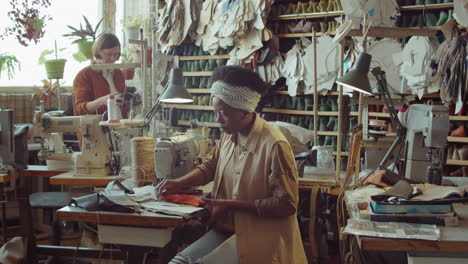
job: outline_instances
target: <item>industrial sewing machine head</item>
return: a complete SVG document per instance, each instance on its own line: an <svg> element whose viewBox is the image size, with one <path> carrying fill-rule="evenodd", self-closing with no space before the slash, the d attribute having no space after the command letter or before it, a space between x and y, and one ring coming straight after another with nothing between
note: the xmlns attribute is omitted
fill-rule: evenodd
<svg viewBox="0 0 468 264"><path fill-rule="evenodd" d="M159 138L155 145L155 170L157 178L179 178L192 170L199 152L199 147L194 137L187 135L179 135L168 138Z"/></svg>
<svg viewBox="0 0 468 264"><path fill-rule="evenodd" d="M11 169L15 166L14 143L14 138L13 129L12 116L13 110L9 109L0 109L0 174L11 174Z"/></svg>
<svg viewBox="0 0 468 264"><path fill-rule="evenodd" d="M43 139L50 138L52 134L56 133L73 132L79 133L82 137L81 148L81 152L64 152L51 149L45 149L39 152L38 157L43 160L51 160L72 161L74 164L74 176L94 177L105 176L109 175L111 170L112 164L111 160L112 154L106 136L105 130L98 124L103 118L99 115L69 116L59 117L55 117L48 114L41 110L35 113L33 122L34 126L35 136Z"/></svg>
<svg viewBox="0 0 468 264"><path fill-rule="evenodd" d="M447 136L449 132L449 121L448 110L445 106L439 105L422 105L416 104L410 106L406 118L407 134L406 138L407 156L405 176L416 181L427 182L437 184L441 184L441 168L444 164L446 160L446 154Z"/></svg>
<svg viewBox="0 0 468 264"><path fill-rule="evenodd" d="M17 173L22 173L22 170L26 169L28 160L27 135L29 127L27 124L23 124L13 125L13 109L0 109L0 174L4 176L8 175L12 179L16 178ZM6 192L14 190L16 187L16 180L11 180L4 182L2 190L0 193L0 200L4 201ZM20 178L20 184L22 183L21 176Z"/></svg>

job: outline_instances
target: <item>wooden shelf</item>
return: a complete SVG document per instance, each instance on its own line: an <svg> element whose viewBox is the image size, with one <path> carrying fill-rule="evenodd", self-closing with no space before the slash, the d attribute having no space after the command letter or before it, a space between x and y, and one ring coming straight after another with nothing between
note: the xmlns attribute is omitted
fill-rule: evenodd
<svg viewBox="0 0 468 264"><path fill-rule="evenodd" d="M210 94L210 89L206 89L192 88L187 88L187 91L191 94Z"/></svg>
<svg viewBox="0 0 468 264"><path fill-rule="evenodd" d="M338 136L338 132L334 131L317 131L317 135L330 136Z"/></svg>
<svg viewBox="0 0 468 264"><path fill-rule="evenodd" d="M210 93L210 89L204 88L187 88L187 91L190 93L199 93L208 94ZM272 91L273 94L282 95L289 95L288 91ZM339 92L335 92L329 92L325 95L339 95ZM311 94L297 93L298 96L304 96L306 95L313 96L313 94ZM320 95L322 95L321 93Z"/></svg>
<svg viewBox="0 0 468 264"><path fill-rule="evenodd" d="M441 4L437 4L419 5L401 6L400 5L400 10L403 11L414 11L427 10L442 9L453 8L455 4L451 3L443 3Z"/></svg>
<svg viewBox="0 0 468 264"><path fill-rule="evenodd" d="M313 111L309 111L293 110L283 109L267 108L263 108L263 112L268 113L273 113L286 114L303 115L314 115Z"/></svg>
<svg viewBox="0 0 468 264"><path fill-rule="evenodd" d="M428 37L437 35L438 29L424 28L409 28L387 27L370 27L370 28L367 34L368 37L396 38L405 38L411 36L428 36ZM346 36L362 36L362 30L358 29L352 29Z"/></svg>
<svg viewBox="0 0 468 264"><path fill-rule="evenodd" d="M289 95L288 91L272 91L273 94L284 95ZM325 95L339 95L339 92L334 91L333 92L329 92ZM302 92L298 92L297 95L299 96L304 95L308 95L313 96L313 93L309 94L305 94ZM322 96L322 93L318 94L321 96Z"/></svg>
<svg viewBox="0 0 468 264"><path fill-rule="evenodd" d="M396 38L404 38L412 36L422 36L431 37L436 35L440 27L420 28L414 28L392 27L371 27L366 35L369 37ZM308 37L312 37L314 33L289 33L285 34L277 34L276 36L279 38L289 38ZM362 29L352 29L346 36L362 36L363 34ZM315 36L329 35L333 36L336 33L329 33L317 32Z"/></svg>
<svg viewBox="0 0 468 264"><path fill-rule="evenodd" d="M285 109L265 108L264 107L263 112L270 113L288 114L301 115L305 115L312 116L314 115L314 111L295 110ZM339 114L339 112L335 111L318 111L318 115L321 116L338 116Z"/></svg>
<svg viewBox="0 0 468 264"><path fill-rule="evenodd" d="M295 20L313 18L335 17L342 15L344 15L343 11L334 11L330 12L323 12L313 13L293 14L282 15L280 16L271 18L268 20Z"/></svg>
<svg viewBox="0 0 468 264"><path fill-rule="evenodd" d="M208 127L212 127L219 128L220 126L220 124L215 122L200 122L199 120L198 125ZM191 122L189 121L179 120L178 123L179 125L184 126L190 126L191 124Z"/></svg>
<svg viewBox="0 0 468 264"><path fill-rule="evenodd" d="M446 165L453 165L468 166L468 161L466 160L447 160L446 163Z"/></svg>
<svg viewBox="0 0 468 264"><path fill-rule="evenodd" d="M368 116L377 117L385 117L390 118L390 117L389 113L379 112L370 112L369 111Z"/></svg>
<svg viewBox="0 0 468 264"><path fill-rule="evenodd" d="M449 116L449 120L452 121L468 121L468 116Z"/></svg>
<svg viewBox="0 0 468 264"><path fill-rule="evenodd" d="M219 59L230 59L230 55L228 54L223 54L219 55L212 55L194 56L179 56L179 61L185 61L198 60L202 60Z"/></svg>
<svg viewBox="0 0 468 264"><path fill-rule="evenodd" d="M203 71L199 72L183 72L183 76L185 77L194 76L211 76L212 72L210 71Z"/></svg>
<svg viewBox="0 0 468 264"><path fill-rule="evenodd" d="M468 143L468 137L458 137L448 136L447 139L448 142L461 143Z"/></svg>
<svg viewBox="0 0 468 264"><path fill-rule="evenodd" d="M341 152L341 156L349 156L349 152ZM334 155L335 155L339 154L336 152L331 153Z"/></svg>
<svg viewBox="0 0 468 264"><path fill-rule="evenodd" d="M212 111L214 106L191 105L193 104L163 104L163 107L166 108L173 108L191 110L207 110Z"/></svg>
<svg viewBox="0 0 468 264"><path fill-rule="evenodd" d="M276 36L279 38L292 38L309 37L313 37L313 33L287 33L283 34L277 34ZM324 35L329 35L334 36L335 34L334 32L329 34L328 33L320 32L316 32L316 36L318 37Z"/></svg>

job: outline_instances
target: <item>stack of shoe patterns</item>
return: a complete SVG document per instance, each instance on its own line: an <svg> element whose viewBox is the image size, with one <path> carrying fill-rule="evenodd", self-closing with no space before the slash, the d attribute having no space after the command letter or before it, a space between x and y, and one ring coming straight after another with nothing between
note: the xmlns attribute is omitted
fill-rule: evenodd
<svg viewBox="0 0 468 264"><path fill-rule="evenodd" d="M459 32L455 29L450 39L448 39L441 44L438 49L432 60L431 65L437 72L434 76L432 85L439 89L440 89L440 96L443 102L448 103L455 102L455 114L459 114L463 107L465 101L468 84L467 70L468 64L467 59L467 50L466 43L468 38L461 36Z"/></svg>
<svg viewBox="0 0 468 264"><path fill-rule="evenodd" d="M400 69L400 73L403 79L401 88L402 92L409 93L417 95L421 98L424 94L429 93L437 92L437 90L429 90L428 88L432 77L433 71L430 67L430 63L433 56L436 52L438 45L436 41L427 37L412 36L404 48L402 54L402 64Z"/></svg>
<svg viewBox="0 0 468 264"><path fill-rule="evenodd" d="M311 41L305 38L302 38L296 42L296 43L286 54L284 66L282 72L283 77L285 77L289 95L296 96L297 92L301 92L304 87L304 81L303 83L305 73L304 66L305 68L303 57L304 51L304 47L310 46Z"/></svg>
<svg viewBox="0 0 468 264"><path fill-rule="evenodd" d="M199 23L197 29L196 45L200 46L211 54L214 54L219 47L226 48L231 45L235 47L231 53L231 55L241 60L247 58L255 51L259 49L263 46L262 41L266 41L270 39L272 35L270 31L265 27L265 21L273 1L269 0L206 0L203 4Z"/></svg>
<svg viewBox="0 0 468 264"><path fill-rule="evenodd" d="M468 1L466 0L454 0L454 13L453 15L457 22L461 25L465 27L468 27Z"/></svg>
<svg viewBox="0 0 468 264"><path fill-rule="evenodd" d="M312 41L303 38L287 53L283 70L283 75L286 79L289 95L294 96L299 92L303 92L306 94L312 94L314 91L315 80L314 67L317 66L317 91L326 91L331 90L338 73L340 62L340 46L332 41L332 38L328 36L322 36L317 38L316 48L317 58L314 58L314 45Z"/></svg>
<svg viewBox="0 0 468 264"><path fill-rule="evenodd" d="M200 15L199 6L200 8L202 0L185 0L181 1L171 0L165 0L166 4L162 11L161 15L158 22L158 39L162 52L166 53L174 47L180 45L186 37L192 25L197 22Z"/></svg>
<svg viewBox="0 0 468 264"><path fill-rule="evenodd" d="M342 2L343 10L347 18L353 21L353 27L358 28L364 16L368 13L371 17L372 21L371 25L374 26L390 27L395 26L396 22L395 18L398 13L398 6L396 1L388 0L347 0Z"/></svg>
<svg viewBox="0 0 468 264"><path fill-rule="evenodd" d="M310 94L314 92L314 84L315 80L314 71L314 67L317 66L317 91L327 91L331 90L339 71L340 63L340 45L334 43L332 38L328 36L322 36L317 38L316 51L317 58L314 58L314 45L313 43L306 47L303 59L305 63L304 79L305 87L305 93Z"/></svg>
<svg viewBox="0 0 468 264"><path fill-rule="evenodd" d="M383 39L379 41L374 41L368 46L367 51L368 54L372 55L371 68L375 67L380 66L382 70L386 73L385 75L387 83L387 87L390 93L401 93L405 92L401 90L401 80L400 73L401 55L402 51L401 44L397 41L393 39ZM369 72L368 77L372 87L374 91L378 91L377 82L373 74Z"/></svg>

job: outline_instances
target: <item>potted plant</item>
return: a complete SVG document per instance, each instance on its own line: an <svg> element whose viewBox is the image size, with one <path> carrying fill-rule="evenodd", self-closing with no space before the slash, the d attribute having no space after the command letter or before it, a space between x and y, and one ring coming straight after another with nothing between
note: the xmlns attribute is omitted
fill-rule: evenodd
<svg viewBox="0 0 468 264"><path fill-rule="evenodd" d="M72 30L69 34L64 34L63 36L74 38L77 38L71 43L77 43L78 45L79 53L83 54L87 59L93 59L92 46L97 37L97 31L102 22L102 18L93 29L88 19L84 15L83 17L85 23L85 27L80 23L79 29L75 27L68 25L66 26ZM75 59L79 59L79 55L74 55Z"/></svg>
<svg viewBox="0 0 468 264"><path fill-rule="evenodd" d="M20 69L20 63L18 59L13 55L6 53L0 53L0 80L1 78L1 72L5 70L7 73L8 79L12 79L15 73L15 68Z"/></svg>
<svg viewBox="0 0 468 264"><path fill-rule="evenodd" d="M54 53L54 50L50 50L48 49L43 51L40 55L38 61L39 64L44 64L46 69L48 79L62 79L63 77L64 69L66 61L66 59L60 59L58 55L58 51L62 52L67 49L66 48L62 48L58 50L56 46ZM55 52L55 60L54 58L50 58L52 53L53 55Z"/></svg>
<svg viewBox="0 0 468 264"><path fill-rule="evenodd" d="M61 86L61 85L58 81L52 82L48 80L44 79L45 80L41 80L42 84L42 87L33 87L33 90L34 94L32 98L33 100L37 100L37 102L43 101L45 105L45 106L50 107L56 106L55 103L58 99L57 96L57 92L60 92L60 94L70 92L69 90Z"/></svg>
<svg viewBox="0 0 468 264"><path fill-rule="evenodd" d="M144 19L140 16L137 16L133 17L129 17L126 19L122 19L121 22L124 28L125 35L127 39L139 39L140 37L140 29L144 24Z"/></svg>
<svg viewBox="0 0 468 264"><path fill-rule="evenodd" d="M141 63L142 61L142 54L139 47L135 45L128 48L130 54L131 54L133 62L137 63ZM150 46L149 45L146 51L147 64L146 62L147 67L151 67L152 63L152 47Z"/></svg>
<svg viewBox="0 0 468 264"><path fill-rule="evenodd" d="M13 26L6 26L4 33L0 37L14 35L22 46L28 46L30 42L38 43L39 40L45 33L44 29L46 24L46 21L51 19L50 16L42 13L47 8L51 5L50 0L37 0L33 1L25 0L10 0L11 9L8 12L8 16L13 23Z"/></svg>
<svg viewBox="0 0 468 264"><path fill-rule="evenodd" d="M125 78L125 80L131 80L134 78L135 70L134 68L125 68L121 70ZM124 52L121 55L121 62L124 63L128 63L132 62L132 58L131 57L128 53Z"/></svg>

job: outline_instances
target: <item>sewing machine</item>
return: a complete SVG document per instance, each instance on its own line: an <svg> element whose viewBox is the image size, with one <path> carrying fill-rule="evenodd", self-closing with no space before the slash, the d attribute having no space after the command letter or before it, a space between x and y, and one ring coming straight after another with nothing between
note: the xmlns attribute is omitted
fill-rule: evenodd
<svg viewBox="0 0 468 264"><path fill-rule="evenodd" d="M155 170L157 178L179 178L192 170L199 151L198 144L193 136L185 135L179 135L168 138L159 138L155 145Z"/></svg>
<svg viewBox="0 0 468 264"><path fill-rule="evenodd" d="M447 107L440 105L421 105L411 105L408 110L406 123L407 129L406 139L407 155L405 177L411 179L418 181L440 184L442 176L440 171L446 160L446 152L447 136L449 132L449 119Z"/></svg>
<svg viewBox="0 0 468 264"><path fill-rule="evenodd" d="M0 109L0 174L5 175L10 175L10 177L14 177L15 172L14 169L15 164L14 141L14 133L12 119L13 110L9 109Z"/></svg>
<svg viewBox="0 0 468 264"><path fill-rule="evenodd" d="M25 169L27 166L28 153L27 146L27 134L29 127L25 124L13 125L13 109L0 109L0 173L1 177L8 176L12 179L16 178L17 169ZM3 186L3 195L0 191L0 200L3 200L5 193L15 189L16 183L15 179L10 181Z"/></svg>
<svg viewBox="0 0 468 264"><path fill-rule="evenodd" d="M74 176L93 177L106 176L110 174L111 162L111 152L109 148L104 130L100 127L99 123L103 118L99 115L70 116L60 117L54 117L41 110L35 113L33 122L34 126L35 138L43 139L50 138L53 133L78 132L82 137L81 152L64 152L60 150L50 149L44 149L39 152L38 158L42 160L48 160L71 161L74 163Z"/></svg>

